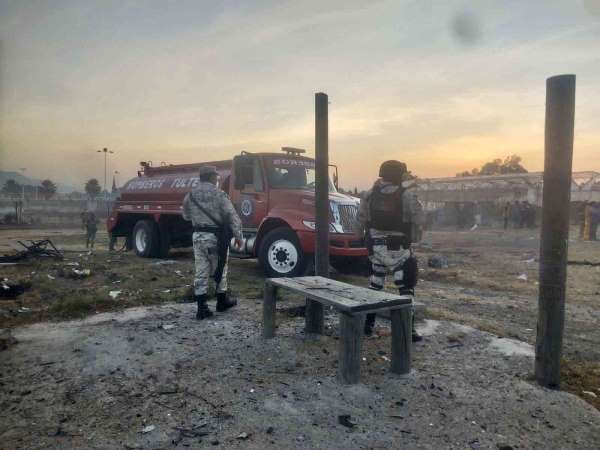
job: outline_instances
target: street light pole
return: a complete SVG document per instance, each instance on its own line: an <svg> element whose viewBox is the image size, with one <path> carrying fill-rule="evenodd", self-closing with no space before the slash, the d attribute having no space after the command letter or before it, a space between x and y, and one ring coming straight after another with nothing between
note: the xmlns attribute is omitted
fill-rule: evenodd
<svg viewBox="0 0 600 450"><path fill-rule="evenodd" d="M25 191L24 187L25 185L25 181L23 181L22 186L22 199L21 199L24 203L25 197ZM19 169L22 173L23 177L26 170L26 168L21 168Z"/></svg>
<svg viewBox="0 0 600 450"><path fill-rule="evenodd" d="M96 151L99 153L104 153L104 190L105 202L107 206L107 213L108 211L108 207L107 176L107 160L108 154L113 154L114 152L113 151L109 151L106 147L101 150Z"/></svg>

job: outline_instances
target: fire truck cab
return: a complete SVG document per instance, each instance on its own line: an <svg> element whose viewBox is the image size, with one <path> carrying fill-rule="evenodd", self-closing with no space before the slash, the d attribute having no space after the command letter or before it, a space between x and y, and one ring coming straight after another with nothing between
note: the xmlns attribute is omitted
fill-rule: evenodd
<svg viewBox="0 0 600 450"><path fill-rule="evenodd" d="M191 246L192 224L182 218L182 203L185 195L199 183L198 168L204 164L216 165L220 178L219 185L230 197L243 223L244 240L241 248L230 247L232 254L244 257L257 257L266 276L298 276L304 273L314 253L315 235L315 160L302 155L303 150L285 147L282 153L253 153L243 152L232 160L178 165L164 165L156 167L143 161L138 176L125 184L108 219L108 231L113 237L125 236L128 247L143 257L166 257L171 248ZM345 260L364 257L367 253L364 243L355 230L354 222L357 214L359 199L337 192L337 169L334 176L335 182L329 181L330 214L330 254L333 260Z"/></svg>

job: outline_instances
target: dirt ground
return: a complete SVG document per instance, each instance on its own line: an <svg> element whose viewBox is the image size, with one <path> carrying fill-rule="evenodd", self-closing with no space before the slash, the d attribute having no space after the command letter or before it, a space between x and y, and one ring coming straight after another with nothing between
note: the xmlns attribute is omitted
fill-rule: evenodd
<svg viewBox="0 0 600 450"><path fill-rule="evenodd" d="M530 381L537 309L537 232L525 230L427 233L417 250L422 266L417 298L426 305L428 320L418 326L426 339L413 347L413 370L408 378L389 375L389 325L380 319L377 336L365 340L362 385L342 387L335 380L337 360L337 315L327 315L327 334L317 340L303 337L303 318L288 314L303 299L284 295L278 307L278 337L266 342L260 336L262 277L255 260L232 260L232 289L240 298L239 308L199 323L192 319L193 305L180 303L188 295L193 263L189 249L174 253L169 261L144 260L127 253L106 253L106 236L101 234L95 255L83 252L81 231L0 230L0 253L6 253L17 238L32 239L47 235L67 252L65 261L33 261L23 265L0 267L4 279L29 281L32 287L16 300L0 300L0 327L11 330L17 343L0 352L0 448L290 448L598 448L600 413L594 407L600 394L599 267L570 265L565 340L565 388L578 395L541 389ZM600 262L600 243L570 242L570 260ZM432 255L446 257L448 268L427 268L427 259ZM338 279L364 285L363 276L336 274ZM91 269L90 277L76 278L72 270ZM353 427L340 425L337 417L349 414Z"/></svg>

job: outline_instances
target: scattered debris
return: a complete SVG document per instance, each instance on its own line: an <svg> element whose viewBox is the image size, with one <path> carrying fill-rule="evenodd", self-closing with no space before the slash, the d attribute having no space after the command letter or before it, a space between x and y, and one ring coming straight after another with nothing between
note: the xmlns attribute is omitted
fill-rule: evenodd
<svg viewBox="0 0 600 450"><path fill-rule="evenodd" d="M11 282L5 277L0 283L0 298L7 299L14 299L18 296L22 294L31 287L31 283L25 282L19 282L15 283Z"/></svg>
<svg viewBox="0 0 600 450"><path fill-rule="evenodd" d="M76 269L74 268L70 271L64 271L60 274L66 278L79 279L86 278L90 276L91 276L91 270L89 269Z"/></svg>
<svg viewBox="0 0 600 450"><path fill-rule="evenodd" d="M596 398L598 397L597 394L591 391L585 391L585 390L581 393L592 398Z"/></svg>
<svg viewBox="0 0 600 450"><path fill-rule="evenodd" d="M528 281L528 277L527 274L522 274L518 276L517 279L524 281Z"/></svg>
<svg viewBox="0 0 600 450"><path fill-rule="evenodd" d="M428 265L430 268L434 268L439 269L448 268L448 262L446 258L442 256L435 255L428 258Z"/></svg>
<svg viewBox="0 0 600 450"><path fill-rule="evenodd" d="M160 266L165 265L169 265L174 264L177 262L174 260L159 260L161 261L154 262L153 265Z"/></svg>
<svg viewBox="0 0 600 450"><path fill-rule="evenodd" d="M197 437L201 437L209 435L209 432L200 430L208 424L206 422L201 424L197 425L192 428L188 428L177 426L173 428L180 433L180 437L192 438Z"/></svg>
<svg viewBox="0 0 600 450"><path fill-rule="evenodd" d="M141 433L148 433L154 431L156 427L154 425L150 425L145 427L141 430Z"/></svg>
<svg viewBox="0 0 600 450"><path fill-rule="evenodd" d="M55 280L55 277L49 274L47 274L48 279L53 280Z"/></svg>
<svg viewBox="0 0 600 450"><path fill-rule="evenodd" d="M118 291L111 291L109 292L109 296L114 300L116 300L119 295L120 295L122 291L120 290L116 290Z"/></svg>
<svg viewBox="0 0 600 450"><path fill-rule="evenodd" d="M160 327L164 330L170 330L175 328L177 326L174 324L164 324Z"/></svg>
<svg viewBox="0 0 600 450"><path fill-rule="evenodd" d="M13 254L0 256L0 262L5 263L10 263L15 262L32 257L49 257L57 259L63 259L63 255L61 251L57 249L51 241L47 239L35 241L29 240L29 244L25 243L22 241L16 241L26 249Z"/></svg>
<svg viewBox="0 0 600 450"><path fill-rule="evenodd" d="M243 440L244 440L248 439L251 435L245 432L243 432L239 434L236 439Z"/></svg>
<svg viewBox="0 0 600 450"><path fill-rule="evenodd" d="M355 423L351 421L351 415L339 415L338 418L338 422L339 424L348 428L353 428L355 425Z"/></svg>
<svg viewBox="0 0 600 450"><path fill-rule="evenodd" d="M568 261L568 265L578 265L585 266L600 267L600 262L593 262L585 260L583 261Z"/></svg>

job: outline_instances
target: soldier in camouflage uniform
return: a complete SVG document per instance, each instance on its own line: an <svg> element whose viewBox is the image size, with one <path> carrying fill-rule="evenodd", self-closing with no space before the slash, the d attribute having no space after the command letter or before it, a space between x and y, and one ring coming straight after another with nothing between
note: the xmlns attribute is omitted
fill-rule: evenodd
<svg viewBox="0 0 600 450"><path fill-rule="evenodd" d="M406 165L398 161L385 161L380 168L380 177L371 189L363 196L357 217L359 230L364 234L369 250L369 256L372 266L372 274L369 280L369 288L380 291L384 288L386 273L392 272L394 281L401 295L414 295L418 272L417 261L411 249L411 242L419 238L419 226L422 221L422 208L415 195L408 190L402 187L402 181L407 171ZM372 334L376 314L368 314L365 323L365 334ZM413 343L422 339L415 331L413 320Z"/></svg>
<svg viewBox="0 0 600 450"><path fill-rule="evenodd" d="M98 225L98 219L93 211L84 211L82 214L82 225L86 232L86 249L92 250L94 246Z"/></svg>
<svg viewBox="0 0 600 450"><path fill-rule="evenodd" d="M194 231L192 236L195 260L194 294L198 307L196 319L201 320L213 315L207 304L209 281L212 276L221 278L216 284L217 300L216 311L222 312L236 305L237 301L228 295L227 278L227 250L225 250L221 277L215 274L219 273L219 244L229 246L229 237L225 238L228 242L219 242L219 238L230 235L223 230L231 231L236 240L236 245L241 246L242 232L241 221L226 193L217 187L218 174L215 166L202 166L199 173L200 183L191 192L187 194L183 202L183 218L192 222Z"/></svg>

